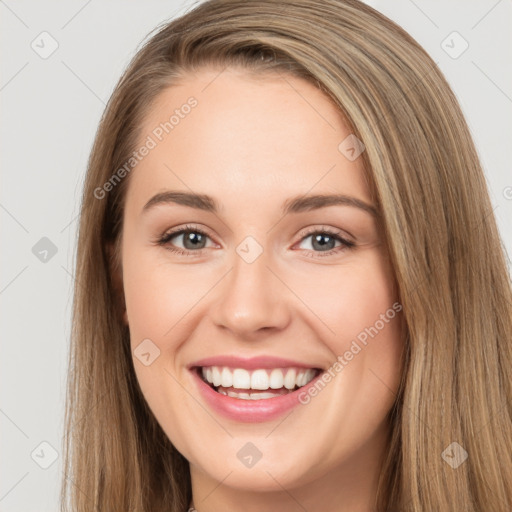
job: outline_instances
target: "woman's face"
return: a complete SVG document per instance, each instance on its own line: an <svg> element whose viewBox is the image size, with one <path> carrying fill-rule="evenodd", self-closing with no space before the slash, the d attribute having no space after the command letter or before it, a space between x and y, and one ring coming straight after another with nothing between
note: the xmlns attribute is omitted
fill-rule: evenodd
<svg viewBox="0 0 512 512"><path fill-rule="evenodd" d="M224 488L259 491L299 488L323 480L352 479L361 488L363 478L374 484L376 463L385 449L386 417L394 401L400 377L400 307L393 286L393 274L363 171L362 157L333 103L311 84L289 76L252 78L241 70L203 70L161 93L142 126L137 162L131 173L125 206L122 246L122 276L135 370L142 391L157 420L179 451L190 461L194 488L203 482L204 494L222 480Z"/></svg>

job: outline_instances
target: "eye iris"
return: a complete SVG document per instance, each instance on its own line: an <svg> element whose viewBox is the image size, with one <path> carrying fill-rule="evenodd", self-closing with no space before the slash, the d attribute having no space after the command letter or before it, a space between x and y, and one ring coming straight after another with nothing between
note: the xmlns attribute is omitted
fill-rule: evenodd
<svg viewBox="0 0 512 512"><path fill-rule="evenodd" d="M186 250L201 249L205 247L206 237L201 232L188 230L182 232L183 240L183 244ZM331 250L335 247L336 238L326 233L318 233L314 235L309 235L313 237L312 245L314 249L323 252Z"/></svg>
<svg viewBox="0 0 512 512"><path fill-rule="evenodd" d="M313 237L313 241L312 245L315 249L319 248L321 250L329 250L335 247L325 247L330 243L335 243L335 239L333 237L326 234L317 234L317 235ZM327 239L326 243L321 242L322 239ZM319 246L315 247L315 244L319 244Z"/></svg>
<svg viewBox="0 0 512 512"><path fill-rule="evenodd" d="M183 234L184 238L184 245L186 249L192 249L203 248L205 240L202 234L196 232L188 231ZM188 241L189 242L193 243L191 247L187 247L187 245ZM200 245L202 241L203 245Z"/></svg>

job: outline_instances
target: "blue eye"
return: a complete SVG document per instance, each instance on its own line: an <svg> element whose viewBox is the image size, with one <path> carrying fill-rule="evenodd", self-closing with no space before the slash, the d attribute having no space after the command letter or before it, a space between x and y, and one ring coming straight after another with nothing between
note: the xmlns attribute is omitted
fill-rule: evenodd
<svg viewBox="0 0 512 512"><path fill-rule="evenodd" d="M164 234L158 241L158 244L163 246L170 251L175 252L181 255L190 255L189 252L200 252L205 246L206 241L209 237L205 232L192 226L186 226L185 228ZM183 236L183 243L186 249L177 248L173 247L170 243L172 239L179 237L179 236ZM189 247L185 246L189 245Z"/></svg>
<svg viewBox="0 0 512 512"><path fill-rule="evenodd" d="M322 257L329 256L344 250L355 246L356 244L342 237L338 234L326 229L318 230L318 229L306 235L301 240L301 242L312 237L311 247L319 250L308 250L308 256L317 257ZM337 248L336 246L336 241L340 244Z"/></svg>
<svg viewBox="0 0 512 512"><path fill-rule="evenodd" d="M193 226L187 226L183 228L163 234L161 238L157 240L157 244L162 246L171 251L180 255L189 256L197 256L202 254L202 250L206 248L206 244L210 237L205 231ZM339 232L334 232L328 228L316 229L302 235L300 243L313 236L311 245L312 249L306 249L306 255L313 257L323 257L335 254L347 249L355 247L355 243L342 237ZM171 240L182 236L183 248L175 247ZM336 243L340 244L336 247Z"/></svg>

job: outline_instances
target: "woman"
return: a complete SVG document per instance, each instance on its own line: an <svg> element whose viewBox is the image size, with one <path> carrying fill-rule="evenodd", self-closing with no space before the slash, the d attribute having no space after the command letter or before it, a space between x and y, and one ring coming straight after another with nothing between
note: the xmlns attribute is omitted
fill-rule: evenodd
<svg viewBox="0 0 512 512"><path fill-rule="evenodd" d="M356 0L302 0L293 2L209 0L161 28L140 50L117 85L103 117L90 158L84 191L79 232L73 332L66 424L66 471L62 498L73 510L194 511L209 512L230 510L419 511L433 510L500 511L512 509L511 334L511 287L482 169L461 110L444 77L423 49L395 23Z"/></svg>

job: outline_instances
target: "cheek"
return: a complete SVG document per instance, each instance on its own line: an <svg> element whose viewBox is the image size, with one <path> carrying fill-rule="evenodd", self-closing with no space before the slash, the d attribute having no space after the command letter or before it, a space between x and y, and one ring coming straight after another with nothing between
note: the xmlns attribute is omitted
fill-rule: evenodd
<svg viewBox="0 0 512 512"><path fill-rule="evenodd" d="M161 424L175 433L187 427L181 422L176 422L177 418L187 418L187 407L198 407L193 403L191 404L189 395L178 381L182 381L184 372L180 348L197 324L197 313L203 304L201 300L213 286L218 278L207 265L181 266L166 262L167 256L163 249L137 247L133 244L127 247L123 259L123 273L126 308L129 324L130 340L135 370L140 387L148 403ZM140 353L149 353L152 362L146 366L143 358L139 359ZM192 410L190 414L191 419L197 411Z"/></svg>
<svg viewBox="0 0 512 512"><path fill-rule="evenodd" d="M199 264L191 271L185 271L177 265L167 264L163 257L155 258L156 251L141 251L133 251L123 262L124 274L124 286L126 305L133 345L137 339L151 338L157 340L166 340L167 345L174 337L171 331L187 323L187 314L213 284L211 270Z"/></svg>
<svg viewBox="0 0 512 512"><path fill-rule="evenodd" d="M399 322L390 320L396 320L398 306L398 299L393 288L393 276L391 268L381 251L369 250L364 254L345 263L334 267L319 266L304 274L307 277L293 280L293 275L289 276L290 282L294 281L294 290L314 316L316 324L322 324L325 332L325 340L337 352L347 348L347 342L357 338L364 342L365 337L370 338L368 330L374 333L374 326L380 332L391 333Z"/></svg>
<svg viewBox="0 0 512 512"><path fill-rule="evenodd" d="M351 342L357 340L368 354L390 353L390 345L398 345L394 340L399 337L398 315L393 307L397 300L392 289L393 278L390 266L380 251L373 249L348 263L333 266L323 265L310 265L307 272L300 268L280 269L283 279L289 283L300 303L283 290L283 298L293 310L291 314L308 318L313 329L337 356L351 349ZM204 302L204 296L215 284L224 269L213 269L209 264L186 265L181 266L165 262L165 256L152 249L126 251L123 259L125 299L133 348L147 337L159 344L165 343L165 350L173 350L172 341L181 337L171 335L174 328L176 333L188 329L187 324L194 316L195 306ZM380 349L370 341L378 338Z"/></svg>
<svg viewBox="0 0 512 512"><path fill-rule="evenodd" d="M193 427L193 420L197 414L197 405L190 400L190 396L181 383L183 376L178 355L180 346L183 341L183 332L188 332L192 328L188 323L193 314L187 315L205 292L197 283L204 283L205 288L211 280L207 271L199 270L200 264L196 268L196 272L205 273L191 283L191 272L183 272L176 264L172 267L154 256L162 253L158 251L133 247L133 250L127 250L123 259L123 273L126 308L129 322L130 340L135 371L140 388L151 410L170 438L180 440L186 437L187 430ZM140 355L149 352L149 365Z"/></svg>
<svg viewBox="0 0 512 512"><path fill-rule="evenodd" d="M367 407L379 401L385 410L392 402L400 381L400 364L403 347L401 326L402 322L401 313L402 307L395 291L392 269L384 254L373 249L351 263L327 269L319 267L304 280L297 282L294 289L314 315L310 316L312 325L322 333L322 340L332 353L332 362L339 361L339 365L333 368L334 386L347 401L345 408L354 407L356 402Z"/></svg>

